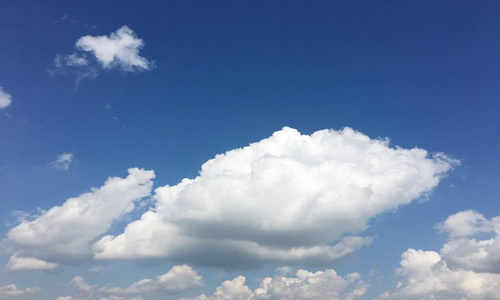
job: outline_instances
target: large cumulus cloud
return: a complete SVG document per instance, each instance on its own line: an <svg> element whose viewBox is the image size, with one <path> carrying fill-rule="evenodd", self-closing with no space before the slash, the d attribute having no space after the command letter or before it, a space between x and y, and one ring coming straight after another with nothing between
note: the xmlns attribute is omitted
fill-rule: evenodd
<svg viewBox="0 0 500 300"><path fill-rule="evenodd" d="M263 140L219 155L204 164L197 178L182 180L179 184L156 189L154 209L145 213L140 220L130 223L121 235L104 237L93 246L98 259L144 259L161 258L204 265L213 265L231 268L253 266L270 261L288 263L306 262L321 263L347 255L370 243L372 238L356 236L366 228L373 217L427 195L456 162L443 154L432 154L419 148L407 149L390 147L388 139L373 139L351 129L318 131L310 135L303 135L294 129L286 127Z"/></svg>

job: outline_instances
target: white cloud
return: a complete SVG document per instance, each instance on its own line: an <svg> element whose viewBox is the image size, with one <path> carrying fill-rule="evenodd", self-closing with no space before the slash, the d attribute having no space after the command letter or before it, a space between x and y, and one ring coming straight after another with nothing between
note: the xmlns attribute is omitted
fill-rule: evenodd
<svg viewBox="0 0 500 300"><path fill-rule="evenodd" d="M172 267L170 271L153 279L143 279L136 282L127 288L109 287L102 288L98 291L113 294L147 294L155 292L171 293L173 294L204 285L203 283L202 277L194 270L189 266L184 265Z"/></svg>
<svg viewBox="0 0 500 300"><path fill-rule="evenodd" d="M491 224L489 224L484 216L476 212L471 210L466 210L468 211L463 211L448 217L445 221L437 225L436 227L439 231L443 232L448 233L449 237L452 238L467 236L472 235L478 232L488 232L492 230Z"/></svg>
<svg viewBox="0 0 500 300"><path fill-rule="evenodd" d="M33 257L53 262L74 262L91 258L92 254L89 248L89 243L110 228L112 222L124 214L130 212L134 206L134 201L150 195L154 172L136 168L132 168L128 170L129 175L125 178L113 177L109 178L101 188L94 188L88 193L83 194L77 197L68 199L63 205L54 207L47 211L43 211L40 216L31 221L25 221L10 230L7 235L7 239L19 250L19 256Z"/></svg>
<svg viewBox="0 0 500 300"><path fill-rule="evenodd" d="M11 103L12 99L11 95L9 95L1 86L0 89L0 109L2 109L8 107Z"/></svg>
<svg viewBox="0 0 500 300"><path fill-rule="evenodd" d="M82 36L76 43L76 47L81 50L93 53L103 68L108 69L115 67L119 67L123 70L129 72L147 70L152 69L153 63L148 61L146 58L139 56L139 50L145 45L142 39L138 38L134 31L126 26L123 26L115 32L110 34L109 36Z"/></svg>
<svg viewBox="0 0 500 300"><path fill-rule="evenodd" d="M33 294L41 290L37 287L31 287L24 289L20 289L14 284L7 284L9 285L0 286L0 299L25 299L27 295L28 296Z"/></svg>
<svg viewBox="0 0 500 300"><path fill-rule="evenodd" d="M156 188L156 206L136 221L129 224L121 235L104 237L93 246L98 259L126 259L163 258L200 265L214 265L227 268L255 267L259 264L268 262L320 264L350 254L373 240L369 237L353 236L364 231L373 217L425 196L437 186L441 178L458 162L442 154L430 155L423 149L390 148L388 140L372 139L349 128L340 131L324 130L305 136L294 129L285 127L268 138L240 149L236 149L217 156L203 165L199 176L194 179L184 179L180 184Z"/></svg>
<svg viewBox="0 0 500 300"><path fill-rule="evenodd" d="M57 156L56 160L51 162L50 165L51 166L54 168L61 170L69 170L70 164L72 163L74 156L72 153L69 153L65 152Z"/></svg>
<svg viewBox="0 0 500 300"><path fill-rule="evenodd" d="M209 300L228 299L238 300L259 299L326 299L355 299L364 295L368 287L361 279L360 275L356 273L349 274L345 277L340 276L332 269L328 269L324 271L312 272L305 270L298 270L295 277L291 277L277 276L273 278L269 277L262 280L259 287L255 291L251 291L245 284L245 277L239 276L232 280L223 282L216 290L212 297L201 295L194 299L200 300L205 299Z"/></svg>
<svg viewBox="0 0 500 300"><path fill-rule="evenodd" d="M54 269L59 265L56 263L51 263L32 257L22 257L17 255L17 253L10 257L9 261L6 266L5 266L7 270L12 271L24 271L43 270L47 270Z"/></svg>
<svg viewBox="0 0 500 300"><path fill-rule="evenodd" d="M69 283L75 285L78 289L79 290L86 293L92 293L94 289L94 286L89 285L81 276L75 276Z"/></svg>
<svg viewBox="0 0 500 300"><path fill-rule="evenodd" d="M500 288L500 274L478 273L470 270L449 268L438 252L409 249L402 254L401 267L397 270L397 274L403 278L395 290L386 292L382 295L379 299L458 299L498 299Z"/></svg>
<svg viewBox="0 0 500 300"><path fill-rule="evenodd" d="M444 244L440 251L442 256L450 266L462 268L478 272L500 273L500 215L489 220L482 215L476 212L468 211L464 211L451 216L444 222L438 225L438 229L449 232L450 240ZM486 233L495 234L492 238L478 240L472 236L478 233Z"/></svg>

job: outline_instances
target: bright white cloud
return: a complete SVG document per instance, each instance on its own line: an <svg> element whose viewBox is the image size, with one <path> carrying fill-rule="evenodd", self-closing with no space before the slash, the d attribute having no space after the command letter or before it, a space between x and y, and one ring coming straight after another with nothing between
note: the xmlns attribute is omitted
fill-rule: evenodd
<svg viewBox="0 0 500 300"><path fill-rule="evenodd" d="M476 212L471 210L466 210L468 211L463 211L448 217L445 221L437 225L436 227L439 231L444 232L448 234L450 238L454 238L472 235L478 232L488 232L492 230L491 224L489 224L484 216Z"/></svg>
<svg viewBox="0 0 500 300"><path fill-rule="evenodd" d="M110 228L112 222L124 214L130 212L134 206L134 201L150 195L154 172L136 168L132 168L128 170L129 175L125 178L113 177L109 178L102 187L92 189L92 191L67 200L63 205L54 207L30 221L26 220L9 231L7 235L8 242L14 243L19 252L17 256L33 257L51 262L73 262L91 258L92 254L89 248L89 243Z"/></svg>
<svg viewBox="0 0 500 300"><path fill-rule="evenodd" d="M152 68L153 63L148 61L146 58L139 56L139 50L145 45L142 39L138 38L134 31L126 26L123 26L115 32L110 34L109 36L82 36L76 43L76 47L81 50L93 53L103 68L108 69L114 67L119 67L123 70L128 72L148 70Z"/></svg>
<svg viewBox="0 0 500 300"><path fill-rule="evenodd" d="M54 269L59 265L56 263L51 263L32 257L22 257L15 254L10 257L9 261L6 266L5 266L7 270L12 271L26 271L43 270L47 270Z"/></svg>
<svg viewBox="0 0 500 300"><path fill-rule="evenodd" d="M147 294L155 292L159 292L175 294L186 290L201 286L204 284L201 276L189 266L185 265L171 267L170 271L153 279L143 279L134 283L127 288L109 287L102 288L98 291L113 294Z"/></svg>
<svg viewBox="0 0 500 300"><path fill-rule="evenodd" d="M403 281L399 282L395 290L384 293L379 299L413 299L417 300L426 299L480 299L485 300L494 299L498 299L500 288L500 275L489 273L477 273L470 270L449 268L438 252L409 249L402 255L401 266L396 273L403 278Z"/></svg>
<svg viewBox="0 0 500 300"><path fill-rule="evenodd" d="M11 95L9 95L1 86L0 89L0 109L2 109L8 107L11 103L12 99Z"/></svg>
<svg viewBox="0 0 500 300"><path fill-rule="evenodd" d="M296 263L305 262L318 264L334 260L353 252L371 242L373 238L354 236L365 230L373 217L427 195L447 172L458 162L442 154L430 155L423 149L390 148L388 140L370 138L349 128L340 131L324 130L303 136L297 130L285 127L268 138L240 149L236 149L217 156L203 165L199 176L194 179L184 179L180 184L156 188L156 207L126 227L123 234L116 236L105 236L95 244L96 259L123 259L162 258L205 265L210 264L227 268L243 268L269 262Z"/></svg>
<svg viewBox="0 0 500 300"><path fill-rule="evenodd" d="M368 287L361 279L360 275L356 273L349 274L345 277L340 276L332 269L328 269L324 271L312 272L305 270L297 270L296 277L291 277L277 276L273 278L269 277L262 280L259 287L255 291L251 291L245 284L245 277L239 276L232 280L225 281L217 288L212 297L208 297L203 294L194 299L200 300L205 299L209 300L230 299L236 300L261 299L305 299L330 299L355 299L364 295Z"/></svg>
<svg viewBox="0 0 500 300"><path fill-rule="evenodd" d="M24 289L20 289L14 284L7 284L9 285L0 286L0 299L25 299L30 295L31 295L41 290L37 287L31 287Z"/></svg>
<svg viewBox="0 0 500 300"><path fill-rule="evenodd" d="M72 163L74 156L72 153L69 153L65 152L57 156L56 160L51 162L50 165L51 166L54 168L61 170L69 170L70 164Z"/></svg>
<svg viewBox="0 0 500 300"><path fill-rule="evenodd" d="M468 211L464 211L451 216L444 222L438 225L438 229L449 232L450 240L444 244L440 251L442 256L450 266L462 268L478 272L500 273L500 215L489 220L482 215L476 212ZM489 233L494 235L489 239L478 239L473 236L478 233Z"/></svg>

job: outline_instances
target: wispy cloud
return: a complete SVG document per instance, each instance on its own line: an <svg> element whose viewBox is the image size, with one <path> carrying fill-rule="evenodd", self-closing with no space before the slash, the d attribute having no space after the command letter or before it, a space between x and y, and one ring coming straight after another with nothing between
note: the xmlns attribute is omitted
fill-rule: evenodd
<svg viewBox="0 0 500 300"><path fill-rule="evenodd" d="M56 159L49 164L50 166L56 169L63 170L69 170L69 168L74 158L74 154L70 153L65 152L65 153L60 154Z"/></svg>

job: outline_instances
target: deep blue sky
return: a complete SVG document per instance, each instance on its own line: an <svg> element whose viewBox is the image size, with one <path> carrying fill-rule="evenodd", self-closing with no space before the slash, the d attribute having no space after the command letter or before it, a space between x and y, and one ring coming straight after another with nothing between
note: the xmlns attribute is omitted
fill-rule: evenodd
<svg viewBox="0 0 500 300"><path fill-rule="evenodd" d="M381 268L388 281L372 295L394 286L391 271L398 266L399 255L409 247L438 249L443 239L432 227L450 215L464 209L474 209L489 217L499 214L500 173L500 1L457 1L162 1L148 2L126 1L8 1L0 2L0 84L12 97L12 105L0 111L0 219L11 220L12 211L32 211L38 208L47 209L102 183L109 176L124 176L128 167L154 169L157 175L155 186L178 183L182 178L196 176L201 164L215 155L267 137L286 125L308 134L320 129L349 126L371 137L389 137L393 144L406 148L419 147L432 152L443 152L463 162L442 182L427 202L408 206L375 220L369 233L378 236L379 241L360 253L361 262L339 267L347 272ZM76 39L86 35L107 35L124 25L130 27L146 44L139 54L156 64L152 71L129 73L118 70L104 70L94 79L83 80L77 90L72 76L50 76L48 72L57 54L74 53ZM73 152L75 159L68 171L55 170L47 165L63 152ZM4 271L0 285L9 283L13 277ZM205 292L209 294L219 282L218 278ZM145 268L153 277L162 271ZM411 235L407 232L417 224L421 227ZM374 259L384 253L392 258ZM125 278L122 284L138 279Z"/></svg>

